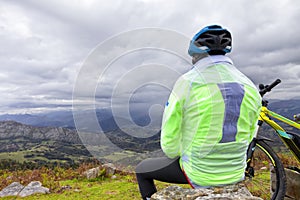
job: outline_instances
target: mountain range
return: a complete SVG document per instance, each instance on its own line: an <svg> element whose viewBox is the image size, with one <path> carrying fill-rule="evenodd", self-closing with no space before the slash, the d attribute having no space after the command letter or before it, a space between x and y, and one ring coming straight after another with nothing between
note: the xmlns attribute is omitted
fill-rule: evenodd
<svg viewBox="0 0 300 200"><path fill-rule="evenodd" d="M56 111L43 113L33 114L6 114L0 115L0 121L15 121L20 123L34 126L45 127L56 127L75 128L75 122L74 124L73 114L71 110L67 110L65 111ZM290 119L293 119L293 115L300 113L300 99L292 99L290 100L274 100L270 101L268 108ZM103 131L111 131L115 130L119 127L116 122L115 117L110 109L97 109L96 112L97 117ZM138 110L135 110L130 113L133 122L139 126L145 126L149 124L151 120L147 112ZM86 110L81 113L83 119L87 121L86 117L90 116L91 110ZM157 126L160 126L160 120L162 119L157 119L155 122Z"/></svg>
<svg viewBox="0 0 300 200"><path fill-rule="evenodd" d="M73 129L75 128L74 118L71 110L67 110L65 111L57 111L41 113L33 114L6 114L0 115L0 121L15 121L23 124L41 127L61 127ZM126 119L119 117L114 116L112 110L108 109L97 109L96 112L97 117L103 131L107 132L108 131L112 131L118 129L118 126L116 122L116 118L122 121L122 125L126 123L125 119L129 123L133 123L128 119ZM130 115L131 119L136 125L141 126L145 126L149 124L151 120L147 112L144 112L137 110L131 111ZM89 118L95 111L91 110L86 110L80 112L80 120L84 123L88 124ZM157 119L159 120L155 120L157 125L159 126L161 119Z"/></svg>
<svg viewBox="0 0 300 200"><path fill-rule="evenodd" d="M134 155L145 152L154 152L160 148L159 142L160 138L160 119L154 121L154 126L145 128L152 133L147 137L137 137L131 134L131 133L140 131L137 126L133 126L129 120L121 119L122 123L129 126L120 127L116 121L117 119L109 109L98 109L96 114L103 133L102 135L97 134L97 130L89 129L84 135L84 141L81 134L79 134L75 126L72 111L59 111L50 113L36 114L20 114L14 115L10 114L0 115L0 159L10 159L27 160L37 162L72 162L79 159L91 158L91 152L95 151L106 159L116 159L115 153L115 149L112 149L108 146L112 144L125 151L117 153L118 159L127 159L126 163L139 159ZM284 101L273 101L268 105L270 109L288 118L292 119L294 114L300 113L300 100L286 100ZM139 126L147 126L150 122L150 118L147 113L135 111L131 113L132 121ZM89 123L89 117L92 111L86 111L82 112L82 117L83 123ZM274 137L273 132L268 127L264 127L264 135L270 138ZM109 144L105 143L99 145L104 138L109 138ZM280 144L277 140L276 144Z"/></svg>

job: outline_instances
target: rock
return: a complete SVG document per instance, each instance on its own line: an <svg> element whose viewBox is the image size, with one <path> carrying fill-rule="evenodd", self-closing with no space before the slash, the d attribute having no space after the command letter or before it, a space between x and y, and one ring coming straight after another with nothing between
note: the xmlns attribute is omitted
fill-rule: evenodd
<svg viewBox="0 0 300 200"><path fill-rule="evenodd" d="M92 179L102 175L105 175L106 177L110 177L114 175L116 171L116 166L115 168L114 164L110 163L105 163L107 164L104 164L100 167L93 168L88 170L83 173L86 177L88 179Z"/></svg>
<svg viewBox="0 0 300 200"><path fill-rule="evenodd" d="M261 167L260 170L267 170L267 167Z"/></svg>
<svg viewBox="0 0 300 200"><path fill-rule="evenodd" d="M285 200L294 199L300 199L300 170L296 167L291 167L291 169L287 168L285 168L285 171L287 183L286 189ZM272 188L273 192L276 185L276 177L275 170L271 170L271 174Z"/></svg>
<svg viewBox="0 0 300 200"><path fill-rule="evenodd" d="M118 176L115 175L111 176L111 179L117 179L117 177Z"/></svg>
<svg viewBox="0 0 300 200"><path fill-rule="evenodd" d="M67 190L71 190L73 188L69 185L64 185L66 186L61 186L59 190L57 191L58 193L62 193L62 192Z"/></svg>
<svg viewBox="0 0 300 200"><path fill-rule="evenodd" d="M39 193L45 194L50 193L49 189L47 188L42 186L41 182L37 181L33 181L31 182L20 192L18 196L23 197L29 196L34 194Z"/></svg>
<svg viewBox="0 0 300 200"><path fill-rule="evenodd" d="M30 183L25 187L21 184L17 182L15 182L11 184L5 188L0 192L0 197L13 196L17 196L24 197L32 195L32 194L41 193L43 194L50 193L48 188L44 187L42 187L42 184L38 181L34 181Z"/></svg>
<svg viewBox="0 0 300 200"><path fill-rule="evenodd" d="M219 187L207 189L202 188L200 189L185 189L175 185L174 186L170 186L156 193L151 196L151 200L203 200L207 199L214 200L218 199L235 200L237 199L242 200L262 200L262 199L258 197L254 197L244 186L240 184L235 184L237 185L230 185L222 187Z"/></svg>
<svg viewBox="0 0 300 200"><path fill-rule="evenodd" d="M0 197L13 196L17 196L21 191L22 189L23 191L24 186L18 182L14 182L12 183L1 191L0 192Z"/></svg>
<svg viewBox="0 0 300 200"><path fill-rule="evenodd" d="M63 186L62 185L61 190L71 190L73 188L69 185L65 185L67 186Z"/></svg>
<svg viewBox="0 0 300 200"><path fill-rule="evenodd" d="M115 168L114 164L110 163L105 163L107 164L103 164L102 166L105 170L105 174L106 176L110 176L114 175L116 171L116 166Z"/></svg>
<svg viewBox="0 0 300 200"><path fill-rule="evenodd" d="M300 173L298 171L290 169L285 169L285 170L287 181L286 199L290 198L291 199L300 199Z"/></svg>
<svg viewBox="0 0 300 200"><path fill-rule="evenodd" d="M88 179L93 179L99 176L100 172L100 167L95 167L97 168L93 168L88 170L83 173L86 177Z"/></svg>

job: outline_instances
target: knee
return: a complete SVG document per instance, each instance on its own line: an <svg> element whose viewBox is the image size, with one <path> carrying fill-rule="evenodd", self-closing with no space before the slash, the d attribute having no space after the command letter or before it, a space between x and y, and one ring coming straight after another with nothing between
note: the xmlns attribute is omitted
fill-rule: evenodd
<svg viewBox="0 0 300 200"><path fill-rule="evenodd" d="M153 167L154 165L155 167L155 162L156 164L155 160L152 159L152 158L148 158L142 161L136 166L135 171L137 173L146 173L154 170Z"/></svg>
<svg viewBox="0 0 300 200"><path fill-rule="evenodd" d="M145 165L145 160L141 161L135 168L135 172L136 174L143 173Z"/></svg>

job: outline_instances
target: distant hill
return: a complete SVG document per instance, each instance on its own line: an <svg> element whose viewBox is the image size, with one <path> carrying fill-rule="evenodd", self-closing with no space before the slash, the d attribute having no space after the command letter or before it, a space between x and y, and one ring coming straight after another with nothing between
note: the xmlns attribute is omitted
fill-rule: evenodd
<svg viewBox="0 0 300 200"><path fill-rule="evenodd" d="M293 120L293 116L296 114L300 113L300 100L294 99L290 99L292 100L271 100L270 99L268 108L273 111L289 119ZM262 129L259 133L260 135L265 137L271 139L272 141L270 145L274 147L281 147L280 149L284 151L288 150L287 149L277 134L271 127L266 124L263 124ZM272 119L275 121L281 126L288 132L299 132L300 134L300 131L279 121L275 119ZM279 151L279 148L276 149Z"/></svg>
<svg viewBox="0 0 300 200"><path fill-rule="evenodd" d="M54 163L69 163L71 164L80 160L84 160L92 158L90 151L99 159L103 161L115 162L122 161L122 163L126 162L128 164L137 163L142 159L136 156L140 153L155 151L160 148L159 142L160 138L159 130L151 130L154 131L158 131L152 137L142 138L134 137L118 128L112 131L107 131L101 134L84 132L79 135L77 131L78 130L59 127L40 127L22 124L14 121L2 121L0 124L0 160L5 159L10 159L20 161L33 162L41 164ZM128 131L133 131L133 128L128 127ZM82 141L80 137L83 137L83 143ZM105 142L108 138L109 142Z"/></svg>
<svg viewBox="0 0 300 200"><path fill-rule="evenodd" d="M67 163L73 163L80 160L80 159L84 160L90 158L91 156L89 152L82 143L76 131L69 129L58 127L36 127L22 124L17 122L11 121L6 121L4 122L0 122L0 159L10 159L20 161L30 161L38 163L47 163L52 162L60 163L58 162Z"/></svg>
<svg viewBox="0 0 300 200"><path fill-rule="evenodd" d="M270 101L269 105L269 109L276 112L277 113L286 117L290 119L293 119L293 116L296 114L300 114L300 99L290 99L292 100L287 100L273 101L275 102Z"/></svg>
<svg viewBox="0 0 300 200"><path fill-rule="evenodd" d="M26 114L24 115L1 115L0 120L7 120L0 122L0 159L15 159L20 161L49 162L72 162L75 160L83 159L91 157L90 151L101 156L105 159L114 161L127 159L126 163L136 162L140 159L135 155L145 152L156 152L160 147L159 141L160 137L159 127L160 128L161 119L154 121L155 126L147 129L151 135L150 137L136 137L130 133L141 131L137 127L131 125L120 128L116 122L116 118L112 114L111 110L105 109L99 109L96 113L104 134L96 134L94 128L87 129L84 135L84 141L86 146L83 145L80 137L76 131L71 111L63 111L33 115ZM272 101L269 105L270 109L291 119L293 115L300 112L300 100L287 100L283 101ZM132 113L134 123L143 126L147 126L150 120L148 113L144 113L136 111ZM273 130L269 128L266 124L263 128L262 135L275 140L274 145L278 145L282 142L275 135ZM91 111L84 111L81 116L83 124L89 125L89 115ZM117 152L114 148L110 148L112 144L124 151ZM124 125L129 124L128 119L120 119ZM101 143L105 139L109 139L109 143ZM292 131L289 127L287 130Z"/></svg>
<svg viewBox="0 0 300 200"><path fill-rule="evenodd" d="M52 112L43 113L35 114L8 114L0 115L0 121L5 121L10 120L18 122L29 125L44 127L49 127L47 126L56 127L75 128L74 120L72 111L54 111ZM300 99L292 99L290 100L270 100L269 108L274 111L282 115L292 119L294 114L300 113ZM103 131L112 131L118 129L118 126L110 109L97 109L96 112L98 119ZM150 121L148 111L142 110L132 110L131 113L132 120L139 126L143 126L147 125ZM89 120L88 117L92 111L87 110L81 112L83 123L85 120L87 125ZM155 123L156 123L159 128L161 119L158 119Z"/></svg>
<svg viewBox="0 0 300 200"><path fill-rule="evenodd" d="M51 112L35 114L8 114L0 115L0 121L15 121L23 124L42 127L50 127L48 126L55 127L60 127L73 128L75 127L73 117L73 115L71 111L54 111L56 112Z"/></svg>
<svg viewBox="0 0 300 200"><path fill-rule="evenodd" d="M0 121L15 121L23 124L42 127L61 127L73 129L75 128L75 125L72 111L52 111L54 112L49 112L34 114L6 114L0 115ZM108 109L97 109L96 114L100 124L103 131L111 131L115 130L119 128L115 120L116 116L113 116L112 110ZM144 112L137 110L131 113L132 120L139 126L144 126L150 123L150 119L148 115L148 112ZM94 111L90 110L80 111L80 120L84 123L89 124L89 118ZM157 122L158 126L161 120L160 118ZM124 118L120 120L124 123ZM125 119L127 121L130 119Z"/></svg>
<svg viewBox="0 0 300 200"><path fill-rule="evenodd" d="M0 123L0 139L2 140L16 138L22 138L26 139L27 138L33 140L39 140L43 141L48 140L64 142L74 144L81 144L81 141L76 131L70 129L59 127L38 127L29 125L25 125L14 121L3 121L1 122Z"/></svg>

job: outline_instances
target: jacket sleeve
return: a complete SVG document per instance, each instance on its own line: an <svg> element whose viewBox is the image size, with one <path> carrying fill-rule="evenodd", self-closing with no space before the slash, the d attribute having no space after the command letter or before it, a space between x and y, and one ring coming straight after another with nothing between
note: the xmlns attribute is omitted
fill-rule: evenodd
<svg viewBox="0 0 300 200"><path fill-rule="evenodd" d="M183 78L179 78L175 84L167 103L166 104L163 116L161 132L161 147L166 156L170 158L174 158L181 155L181 128L183 116L183 108L185 100L185 95L187 92L187 85Z"/></svg>

